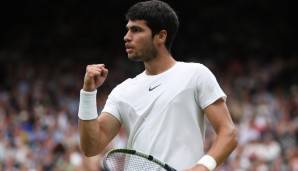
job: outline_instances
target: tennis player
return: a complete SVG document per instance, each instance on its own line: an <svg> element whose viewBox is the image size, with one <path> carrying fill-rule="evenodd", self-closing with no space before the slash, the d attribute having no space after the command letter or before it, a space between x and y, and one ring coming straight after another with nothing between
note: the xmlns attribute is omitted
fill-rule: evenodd
<svg viewBox="0 0 298 171"><path fill-rule="evenodd" d="M100 115L98 116L96 104L97 89L103 84L108 75L108 70L104 64L95 64L87 66L82 90L80 92L80 102L78 115L81 146L83 153L87 156L93 156L99 154L117 134L123 124L128 136L127 147L151 155L168 164L178 170L198 171L213 170L227 158L237 145L237 139L236 130L225 103L226 96L212 72L205 65L198 63L191 63L176 61L171 54L171 47L179 26L179 21L175 12L167 3L156 0L135 3L126 13L127 25L127 32L124 39L127 54L129 60L144 62L145 70L134 78L127 79L112 90ZM205 117L209 120L217 135L210 149L206 152L204 151Z"/></svg>

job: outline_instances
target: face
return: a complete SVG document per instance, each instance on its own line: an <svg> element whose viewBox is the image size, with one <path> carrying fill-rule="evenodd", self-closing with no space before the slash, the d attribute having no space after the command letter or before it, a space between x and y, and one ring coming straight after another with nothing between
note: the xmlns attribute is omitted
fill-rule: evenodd
<svg viewBox="0 0 298 171"><path fill-rule="evenodd" d="M126 50L129 59L135 61L147 61L152 59L156 57L157 55L157 50L154 41L154 37L152 37L152 33L150 29L146 24L144 20L139 20L133 21L129 20L126 27L127 27L127 32L124 38Z"/></svg>

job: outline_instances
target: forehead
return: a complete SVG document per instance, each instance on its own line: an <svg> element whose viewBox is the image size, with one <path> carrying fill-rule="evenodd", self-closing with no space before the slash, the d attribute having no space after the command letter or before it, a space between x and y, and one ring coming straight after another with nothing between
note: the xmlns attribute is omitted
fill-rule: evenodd
<svg viewBox="0 0 298 171"><path fill-rule="evenodd" d="M129 20L126 26L127 29L128 27L128 29L133 27L137 27L145 29L149 29L149 28L144 20L132 20L134 21L130 20Z"/></svg>

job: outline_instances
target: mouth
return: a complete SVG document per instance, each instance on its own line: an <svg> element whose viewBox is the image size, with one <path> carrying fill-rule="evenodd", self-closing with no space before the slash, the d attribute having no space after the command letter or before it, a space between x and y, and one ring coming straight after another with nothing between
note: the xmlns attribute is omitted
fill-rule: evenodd
<svg viewBox="0 0 298 171"><path fill-rule="evenodd" d="M127 43L125 43L126 52L129 53L131 52L133 47L129 44Z"/></svg>

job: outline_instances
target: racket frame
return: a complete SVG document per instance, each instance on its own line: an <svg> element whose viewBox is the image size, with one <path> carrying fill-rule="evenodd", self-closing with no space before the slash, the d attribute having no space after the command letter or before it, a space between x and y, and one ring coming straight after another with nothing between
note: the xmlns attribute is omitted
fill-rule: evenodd
<svg viewBox="0 0 298 171"><path fill-rule="evenodd" d="M177 171L171 167L167 164L157 159L151 155L148 155L144 153L134 150L122 148L117 148L119 149L114 149L108 152L105 156L103 160L103 164L106 171L113 171L111 170L110 170L107 164L107 158L114 153L120 153L129 154L141 157L157 164L164 168L165 170L170 171Z"/></svg>

